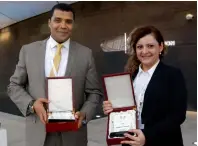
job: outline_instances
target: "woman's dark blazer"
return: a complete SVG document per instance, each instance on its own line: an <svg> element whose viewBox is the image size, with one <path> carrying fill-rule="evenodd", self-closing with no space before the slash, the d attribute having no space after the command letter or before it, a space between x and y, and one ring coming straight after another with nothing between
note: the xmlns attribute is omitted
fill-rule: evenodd
<svg viewBox="0 0 198 146"><path fill-rule="evenodd" d="M180 125L184 122L186 117L187 103L187 92L185 83L184 78L181 71L178 69L164 64L160 61L154 72L145 92L144 101L142 112L142 116L141 114L143 124L145 125L143 130L142 130L146 138L146 146L183 146L183 142L182 137ZM138 69L132 76L133 80L138 73Z"/></svg>

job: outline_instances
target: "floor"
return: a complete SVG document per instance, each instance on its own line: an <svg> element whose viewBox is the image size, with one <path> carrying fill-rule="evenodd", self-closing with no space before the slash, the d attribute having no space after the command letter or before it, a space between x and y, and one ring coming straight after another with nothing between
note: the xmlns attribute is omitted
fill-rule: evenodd
<svg viewBox="0 0 198 146"><path fill-rule="evenodd" d="M0 113L0 120L2 128L6 129L7 131L8 146L25 146L25 142L24 144L25 138L25 121L23 117L19 116L17 116L1 112ZM88 146L106 146L105 136L107 119L108 118L104 117L102 118L96 119L89 122L88 127L88 139L89 141ZM193 143L197 141L197 112L187 112L187 118L185 122L182 126L182 131L183 135L184 143L185 146L191 146L196 145ZM20 134L19 132L20 130Z"/></svg>

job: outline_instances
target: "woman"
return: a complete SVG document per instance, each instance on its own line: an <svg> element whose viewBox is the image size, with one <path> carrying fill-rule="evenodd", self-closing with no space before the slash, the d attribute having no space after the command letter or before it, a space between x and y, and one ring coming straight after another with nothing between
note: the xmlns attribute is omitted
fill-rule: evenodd
<svg viewBox="0 0 198 146"><path fill-rule="evenodd" d="M186 113L187 105L187 92L183 75L179 69L166 65L161 61L166 51L164 43L164 39L159 30L152 26L146 26L135 29L130 35L130 41L129 45L132 53L126 65L125 69L132 73L133 84L138 113L139 129L133 129L129 131L136 133L136 137L128 134L124 134L129 140L120 142L124 145L139 146L183 146L183 143L180 125L184 122ZM114 110L110 102L111 101L103 101L103 110L105 114L108 114Z"/></svg>

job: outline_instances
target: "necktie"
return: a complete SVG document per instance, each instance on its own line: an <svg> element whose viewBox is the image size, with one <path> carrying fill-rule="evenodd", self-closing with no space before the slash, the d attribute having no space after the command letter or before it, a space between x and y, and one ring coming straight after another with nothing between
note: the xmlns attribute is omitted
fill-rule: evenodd
<svg viewBox="0 0 198 146"><path fill-rule="evenodd" d="M57 73L58 71L61 59L61 50L63 46L63 44L57 44L57 49L53 60L54 64L54 66ZM53 65L50 73L50 77L55 77L55 72L54 74Z"/></svg>

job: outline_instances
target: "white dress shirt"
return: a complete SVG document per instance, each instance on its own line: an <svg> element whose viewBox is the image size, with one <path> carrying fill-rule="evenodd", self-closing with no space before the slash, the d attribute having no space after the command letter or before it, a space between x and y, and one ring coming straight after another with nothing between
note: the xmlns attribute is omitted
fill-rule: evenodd
<svg viewBox="0 0 198 146"><path fill-rule="evenodd" d="M46 47L45 62L45 76L48 77L50 76L50 73L53 66L52 62L54 58L57 48L57 44L58 44L50 35L50 37L47 41ZM69 38L66 42L62 43L63 44L63 48L61 50L61 60L59 65L59 69L57 73L57 76L63 76L65 75L67 66L69 50L70 40Z"/></svg>
<svg viewBox="0 0 198 146"><path fill-rule="evenodd" d="M137 109L139 114L138 115L138 121L139 127L140 129L144 129L144 125L141 122L141 114L143 105L144 97L145 92L147 87L154 72L156 68L159 63L159 59L148 71L144 72L141 67L141 65L139 66L139 70L137 75L133 83L134 89L135 98L137 105Z"/></svg>

